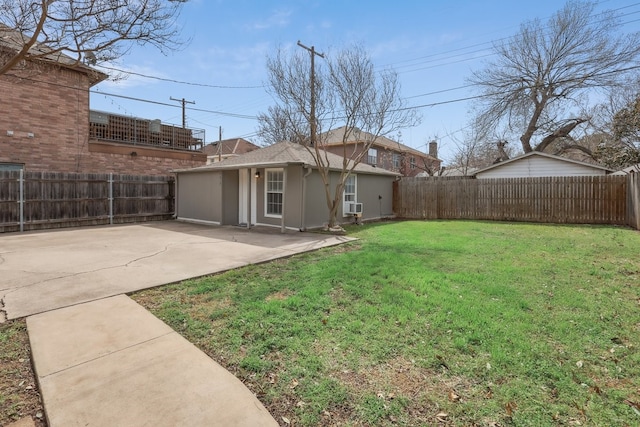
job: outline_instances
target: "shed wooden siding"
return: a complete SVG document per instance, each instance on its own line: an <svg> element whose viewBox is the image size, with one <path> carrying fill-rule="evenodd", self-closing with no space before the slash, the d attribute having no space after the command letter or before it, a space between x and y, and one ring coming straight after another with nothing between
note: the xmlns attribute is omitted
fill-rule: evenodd
<svg viewBox="0 0 640 427"><path fill-rule="evenodd" d="M546 157L532 156L513 161L476 174L477 179L503 178L534 177L571 176L580 176L605 175L605 170L575 163Z"/></svg>
<svg viewBox="0 0 640 427"><path fill-rule="evenodd" d="M393 184L395 177L379 175L357 174L358 184L357 202L363 203L363 214L362 218L365 220L384 218L393 216Z"/></svg>
<svg viewBox="0 0 640 427"><path fill-rule="evenodd" d="M604 176L525 178L477 179L406 178L396 183L394 197L394 211L398 217L416 219L461 219L540 222L554 223L627 224L627 176Z"/></svg>

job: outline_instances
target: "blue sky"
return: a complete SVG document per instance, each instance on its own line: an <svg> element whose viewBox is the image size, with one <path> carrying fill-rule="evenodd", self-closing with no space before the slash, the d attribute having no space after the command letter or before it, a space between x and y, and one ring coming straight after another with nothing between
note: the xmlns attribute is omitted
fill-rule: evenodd
<svg viewBox="0 0 640 427"><path fill-rule="evenodd" d="M164 55L154 48L135 46L112 67L166 80L148 78L133 74L116 82L109 81L98 84L91 95L91 109L181 124L181 107L171 97L196 102L187 109L187 127L206 129L206 142L217 141L220 126L223 139L241 137L256 141L256 115L275 103L264 87L267 81L265 59L279 48L296 49L297 40L322 52L331 52L355 43L361 44L370 54L377 68L393 67L399 74L403 95L409 104L418 107L423 120L419 126L403 130L400 139L402 143L421 150L429 140L436 138L440 145L440 157L448 162L455 148L454 138L460 138L468 122L469 103L458 100L475 94L472 88L463 88L472 70L480 69L490 53L491 42L515 34L522 22L538 18L545 20L565 3L558 1L515 2L511 0L472 1L468 0L372 0L368 1L342 0L255 1L239 0L191 0L184 5L180 20L183 37L191 40L182 50ZM624 14L622 31L629 32L640 31L640 4L629 0L605 0L598 3L596 10L618 9ZM125 96L153 102L132 100L112 95Z"/></svg>

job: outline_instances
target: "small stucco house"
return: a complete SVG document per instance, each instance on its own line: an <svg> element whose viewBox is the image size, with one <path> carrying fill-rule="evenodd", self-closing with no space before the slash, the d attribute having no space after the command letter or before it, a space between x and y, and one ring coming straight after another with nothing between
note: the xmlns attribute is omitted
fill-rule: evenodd
<svg viewBox="0 0 640 427"><path fill-rule="evenodd" d="M604 175L611 173L612 171L604 167L583 162L541 152L534 152L529 153L506 160L477 171L474 174L477 179L504 178L539 177L568 176L581 176Z"/></svg>
<svg viewBox="0 0 640 427"><path fill-rule="evenodd" d="M281 142L276 144L210 165L176 171L176 216L178 220L217 225L254 225L278 227L291 230L303 230L322 227L328 220L328 211L323 184L313 157L304 146L288 142ZM361 220L369 220L393 216L392 207L393 185L399 174L365 164L359 164L347 180L338 216L338 222L345 223L354 221L353 211L361 210ZM329 161L331 186L333 192L338 180L343 158L326 152Z"/></svg>

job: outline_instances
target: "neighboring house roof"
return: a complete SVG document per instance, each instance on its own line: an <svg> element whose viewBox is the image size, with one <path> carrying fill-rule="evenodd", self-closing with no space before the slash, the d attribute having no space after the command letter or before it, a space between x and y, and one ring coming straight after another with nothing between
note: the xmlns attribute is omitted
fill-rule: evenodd
<svg viewBox="0 0 640 427"><path fill-rule="evenodd" d="M626 175L632 173L640 173L640 163L634 165L632 165L615 172L611 175Z"/></svg>
<svg viewBox="0 0 640 427"><path fill-rule="evenodd" d="M567 174L563 173L562 168L571 165L580 167L580 173L574 173L571 175L589 175L589 171L596 173L609 173L613 171L602 166L596 165L541 152L533 151L495 164L479 170L474 173L475 176L484 174L489 171L493 172L499 169L512 170L514 174L508 174L513 177L520 176L536 177L551 176L562 176ZM550 168L542 167L536 168L536 164L543 165L543 159L547 160L544 164L544 166L550 166ZM518 166L524 166L525 162L527 166L525 169L526 174L520 174L524 170Z"/></svg>
<svg viewBox="0 0 640 427"><path fill-rule="evenodd" d="M53 63L62 67L80 72L88 75L92 86L108 78L108 75L88 66L65 54L50 48L44 44L37 42L29 49L29 54L38 56L35 58L25 58L29 60ZM6 25L0 24L0 48L16 52L21 50L30 38Z"/></svg>
<svg viewBox="0 0 640 427"><path fill-rule="evenodd" d="M316 163L312 155L305 146L299 144L288 142L280 142L269 146L234 157L228 158L220 162L205 166L189 169L178 170L174 172L202 172L214 170L227 170L247 168L280 167L286 166L292 164L300 164L312 167L317 167ZM354 173L360 173L395 176L400 176L397 173L365 164L361 163L354 168ZM322 152L322 156L326 155L331 170L342 170L343 157L334 154L329 152Z"/></svg>
<svg viewBox="0 0 640 427"><path fill-rule="evenodd" d="M472 176L479 169L477 168L469 167L465 168L459 167L447 167L443 166L439 173L435 176ZM421 172L415 177L422 178L432 176L425 172Z"/></svg>
<svg viewBox="0 0 640 427"><path fill-rule="evenodd" d="M234 138L214 142L206 145L202 151L209 156L215 156L219 155L223 156L238 155L259 149L260 147L242 138Z"/></svg>
<svg viewBox="0 0 640 427"><path fill-rule="evenodd" d="M392 140L384 136L379 136L373 145L386 148L397 152L406 153L431 159L438 160L434 157L426 153ZM322 137L324 139L327 146L332 146L341 145L347 128L344 126L325 132ZM368 132L355 128L351 134L347 137L347 144L353 144L365 141L369 141L374 138L374 135Z"/></svg>

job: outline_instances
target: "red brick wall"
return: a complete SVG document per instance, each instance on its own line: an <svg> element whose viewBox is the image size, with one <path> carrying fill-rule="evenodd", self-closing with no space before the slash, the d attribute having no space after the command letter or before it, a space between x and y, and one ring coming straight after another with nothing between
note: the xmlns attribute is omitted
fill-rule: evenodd
<svg viewBox="0 0 640 427"><path fill-rule="evenodd" d="M36 68L32 65L30 70L11 70L0 78L0 162L24 164L26 170L41 171L91 173L111 173L165 175L171 170L205 165L207 156L177 157L160 149L157 156L150 149L138 156L131 156L131 149L127 147L124 151L108 152L90 151L88 136L89 108L89 80L87 74L54 66L42 66ZM12 130L12 137L6 134Z"/></svg>
<svg viewBox="0 0 640 427"><path fill-rule="evenodd" d="M393 154L398 152L376 145L377 155L377 162L376 166L388 170L402 174L403 176L412 177L420 173L425 171L425 161L430 168L439 169L440 161L435 161L426 156L422 157L408 153L400 153L401 159L400 168L395 168L393 162ZM363 144L347 144L346 155L351 158L363 151ZM335 154L342 156L344 152L342 145L333 145L326 148L326 150ZM361 163L368 164L368 157L366 153L362 159ZM415 157L415 168L412 169L410 160L412 156Z"/></svg>

